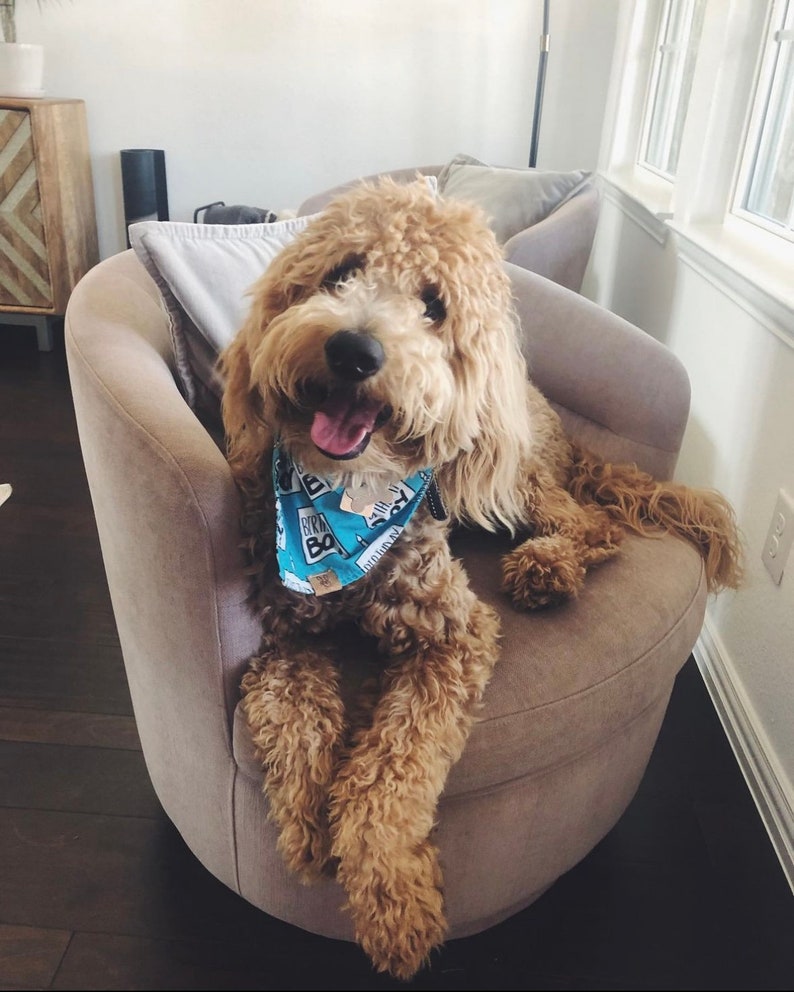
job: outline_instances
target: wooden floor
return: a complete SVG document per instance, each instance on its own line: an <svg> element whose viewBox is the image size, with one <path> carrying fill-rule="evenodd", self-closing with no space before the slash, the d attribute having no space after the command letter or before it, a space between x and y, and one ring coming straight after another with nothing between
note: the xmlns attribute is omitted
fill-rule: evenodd
<svg viewBox="0 0 794 992"><path fill-rule="evenodd" d="M357 947L309 935L263 915L217 882L195 860L157 804L140 753L74 422L61 336L53 353L39 354L32 329L0 328L0 481L14 486L12 498L0 508L0 989L447 989L451 990L794 989L794 899L691 658L679 677L661 734L639 793L618 825L595 850L531 907L487 933L449 944L410 986L373 974Z"/></svg>

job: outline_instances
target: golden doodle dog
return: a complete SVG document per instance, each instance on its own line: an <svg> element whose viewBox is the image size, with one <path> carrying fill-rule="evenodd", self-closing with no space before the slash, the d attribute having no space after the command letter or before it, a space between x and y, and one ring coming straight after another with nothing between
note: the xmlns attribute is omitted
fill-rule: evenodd
<svg viewBox="0 0 794 992"><path fill-rule="evenodd" d="M623 527L641 531L651 524L677 532L700 547L712 589L736 585L741 567L732 510L718 494L658 483L634 468L606 466L571 446L554 411L528 380L500 249L477 207L438 198L422 180L406 185L363 185L335 200L277 257L254 288L251 315L220 359L226 384L223 409L229 460L244 502L243 526L264 637L242 684L246 717L265 772L265 789L283 858L305 881L334 874L345 889L358 940L377 969L408 980L446 935L441 872L430 832L449 770L460 756L499 653L497 615L474 596L446 541L451 523L510 531L517 542L504 561L504 588L518 608L543 607L576 595L589 567L618 553ZM348 699L335 628L350 621L376 642L381 665L379 683Z"/></svg>

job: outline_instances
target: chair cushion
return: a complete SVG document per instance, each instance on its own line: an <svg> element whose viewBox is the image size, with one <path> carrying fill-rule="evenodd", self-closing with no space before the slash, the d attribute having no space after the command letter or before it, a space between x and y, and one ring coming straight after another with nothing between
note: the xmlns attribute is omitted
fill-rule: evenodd
<svg viewBox="0 0 794 992"><path fill-rule="evenodd" d="M595 749L667 695L702 626L707 593L701 559L691 546L674 536L626 537L621 554L590 572L579 598L556 608L529 613L517 611L499 591L500 557L509 547L507 540L472 532L458 535L453 542L454 551L463 561L475 593L498 610L502 620L502 655L486 693L483 707L460 762L452 769L445 791L447 798L495 788L506 782L546 772ZM263 779L239 704L234 718L234 755L243 775L259 783Z"/></svg>

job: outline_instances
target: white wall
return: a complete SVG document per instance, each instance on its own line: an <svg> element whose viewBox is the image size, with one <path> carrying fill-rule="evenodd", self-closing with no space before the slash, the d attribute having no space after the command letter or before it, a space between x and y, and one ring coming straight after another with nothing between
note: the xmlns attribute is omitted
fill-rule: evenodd
<svg viewBox="0 0 794 992"><path fill-rule="evenodd" d="M86 100L102 257L125 247L119 156L121 148L164 148L171 220L192 220L194 209L215 199L281 210L297 207L307 196L350 178L385 169L444 162L461 150L495 164L525 166L528 161L542 13L540 0L206 0L17 0L18 41L44 43L46 95ZM557 0L538 165L547 168L595 168L617 6L615 0ZM600 37L601 49L583 44L582 32Z"/></svg>

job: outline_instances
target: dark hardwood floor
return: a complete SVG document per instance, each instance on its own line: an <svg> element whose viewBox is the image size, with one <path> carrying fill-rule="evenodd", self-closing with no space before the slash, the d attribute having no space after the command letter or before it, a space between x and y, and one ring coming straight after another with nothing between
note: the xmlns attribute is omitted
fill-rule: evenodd
<svg viewBox="0 0 794 992"><path fill-rule="evenodd" d="M691 658L679 676L662 731L640 790L621 821L593 852L528 909L484 934L449 944L410 986L373 974L358 947L312 936L265 916L221 885L195 860L157 804L139 747L77 438L61 336L53 353L38 354L33 330L0 326L0 481L13 484L13 495L0 509L0 989L447 989L451 990L794 989L794 898Z"/></svg>

